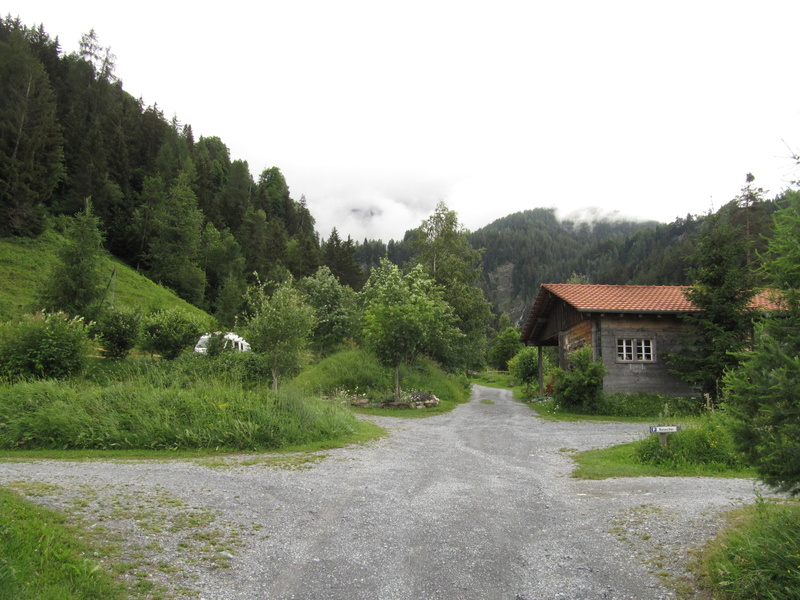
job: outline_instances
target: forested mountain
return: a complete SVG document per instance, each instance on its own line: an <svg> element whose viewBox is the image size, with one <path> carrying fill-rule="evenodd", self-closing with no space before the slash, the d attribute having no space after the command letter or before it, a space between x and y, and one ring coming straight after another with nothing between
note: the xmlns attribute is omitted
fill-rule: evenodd
<svg viewBox="0 0 800 600"><path fill-rule="evenodd" d="M254 180L245 161L235 160L219 137L194 138L191 125L167 119L157 105L147 106L126 92L114 72L114 55L99 45L93 31L83 36L77 53L65 55L41 25L31 29L10 16L0 22L0 236L38 236L50 218L76 214L90 198L93 212L101 220L107 250L196 305L216 311L237 300L254 271L263 279L310 275L319 267L322 248L314 228L314 221L302 197L298 202L291 197L287 183L277 166L265 170ZM338 257L335 239L329 256Z"/></svg>
<svg viewBox="0 0 800 600"><path fill-rule="evenodd" d="M527 313L541 283L565 282L571 279L581 282L600 284L688 285L687 258L694 247L697 235L707 217L688 215L669 224L651 222L607 221L580 223L557 220L554 209L535 209L510 215L474 232L469 236L474 248L484 248L482 285L487 296L499 312L505 312L516 322ZM764 248L772 226L771 216L781 202L781 196L775 200L764 200L762 191L747 185L740 196L722 207L719 212L725 220L740 228L752 243L752 261L757 261L758 251Z"/></svg>
<svg viewBox="0 0 800 600"><path fill-rule="evenodd" d="M402 240L343 240L334 228L327 240L321 241L304 198L292 199L287 182L277 166L264 170L255 180L245 161L235 159L219 137L194 138L191 125L166 118L157 105L147 106L126 91L114 72L114 56L98 43L93 31L83 36L78 52L66 56L42 26L31 28L8 16L0 24L0 236L37 236L47 227L81 211L90 199L93 214L99 217L108 251L150 278L175 290L181 297L213 313L227 326L241 305L242 293L249 282L308 276L325 264L341 282L358 290L383 256L399 266L413 263L419 230L408 231ZM558 220L553 209L535 209L504 217L468 235L473 248L483 250L480 284L497 313L506 313L516 322L526 313L541 283L566 281L571 278L594 283L687 284L687 259L705 217L688 215L669 224L623 221L572 222ZM749 176L741 195L720 210L753 241L752 261L769 230L777 201L765 200Z"/></svg>

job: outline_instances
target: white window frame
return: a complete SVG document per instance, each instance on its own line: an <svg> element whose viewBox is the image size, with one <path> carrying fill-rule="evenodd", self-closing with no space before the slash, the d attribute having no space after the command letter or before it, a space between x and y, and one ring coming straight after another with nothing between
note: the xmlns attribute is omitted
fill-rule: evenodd
<svg viewBox="0 0 800 600"><path fill-rule="evenodd" d="M655 346L655 340L651 338L637 337L639 338L625 338L619 337L616 342L616 358L617 362L632 363L652 363L656 361Z"/></svg>

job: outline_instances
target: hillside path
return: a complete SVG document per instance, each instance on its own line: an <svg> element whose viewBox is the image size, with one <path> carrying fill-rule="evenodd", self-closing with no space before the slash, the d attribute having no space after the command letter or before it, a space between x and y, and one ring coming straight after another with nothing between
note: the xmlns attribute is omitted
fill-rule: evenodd
<svg viewBox="0 0 800 600"><path fill-rule="evenodd" d="M447 414L421 419L372 418L390 434L371 443L322 452L302 469L269 467L261 455L234 457L216 464L205 461L0 462L0 483L27 491L33 500L64 510L92 526L98 523L144 553L141 566L152 582L165 586L173 598L309 600L649 600L678 598L667 581L685 577L686 551L713 535L723 511L755 499L754 481L704 478L637 478L589 481L572 479L570 452L613 445L646 436L646 424L543 421L506 391L475 386L470 401Z"/></svg>

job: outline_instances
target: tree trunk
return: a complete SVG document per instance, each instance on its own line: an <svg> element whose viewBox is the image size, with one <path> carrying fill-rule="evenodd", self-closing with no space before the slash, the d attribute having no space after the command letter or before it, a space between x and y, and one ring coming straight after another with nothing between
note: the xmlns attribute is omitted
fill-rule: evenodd
<svg viewBox="0 0 800 600"><path fill-rule="evenodd" d="M399 380L400 382L399 371L399 366L396 365L394 375L394 401L399 403L400 397L400 387Z"/></svg>
<svg viewBox="0 0 800 600"><path fill-rule="evenodd" d="M278 374L277 369L273 367L271 370L272 376L272 390L276 395L278 391Z"/></svg>

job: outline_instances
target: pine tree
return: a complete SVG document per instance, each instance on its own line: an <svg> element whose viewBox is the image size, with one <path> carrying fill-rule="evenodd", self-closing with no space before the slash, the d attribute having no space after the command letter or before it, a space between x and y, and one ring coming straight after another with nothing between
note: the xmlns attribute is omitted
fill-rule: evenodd
<svg viewBox="0 0 800 600"><path fill-rule="evenodd" d="M43 66L31 53L25 37L25 30L18 28L11 31L6 41L0 42L0 235L37 235L44 230L45 207L63 174L62 153L62 138L57 120L55 96Z"/></svg>
<svg viewBox="0 0 800 600"><path fill-rule="evenodd" d="M103 235L99 228L99 219L93 215L91 202L87 199L84 211L77 214L64 231L64 241L57 253L58 258L40 293L40 298L45 308L52 311L62 311L69 314L92 318L98 313L104 290L102 286L103 277L100 267L103 256Z"/></svg>
<svg viewBox="0 0 800 600"><path fill-rule="evenodd" d="M738 364L739 359L735 353L742 351L751 339L753 314L750 305L755 292L750 272L744 260L746 242L739 229L726 224L718 214L709 216L691 258L690 275L694 283L685 292L686 297L699 310L684 317L689 332L684 340L681 352L667 357L675 372L688 383L696 386L714 402L718 399L724 372Z"/></svg>
<svg viewBox="0 0 800 600"><path fill-rule="evenodd" d="M774 214L775 231L763 261L762 273L775 291L775 300L784 308L757 322L752 350L740 354L741 366L728 372L725 379L725 400L735 420L734 437L740 449L755 466L761 479L770 485L796 495L800 493L800 191L786 192L787 206Z"/></svg>
<svg viewBox="0 0 800 600"><path fill-rule="evenodd" d="M202 214L197 207L196 198L190 186L190 176L183 172L167 190L166 195L161 197L161 202L154 207L152 217L152 230L147 247L146 258L150 277L171 288L182 298L198 306L202 303L205 286L205 274L198 265L201 238Z"/></svg>

